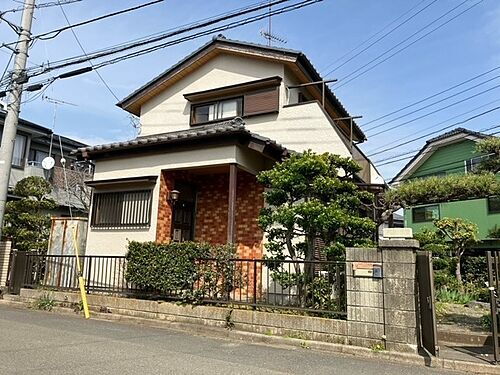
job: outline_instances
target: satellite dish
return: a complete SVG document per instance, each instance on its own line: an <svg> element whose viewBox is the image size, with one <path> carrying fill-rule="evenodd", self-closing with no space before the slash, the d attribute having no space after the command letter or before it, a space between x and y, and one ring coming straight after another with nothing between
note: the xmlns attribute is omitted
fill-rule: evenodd
<svg viewBox="0 0 500 375"><path fill-rule="evenodd" d="M42 168L46 170L49 170L53 168L55 164L55 159L49 156L43 159L41 165L42 163Z"/></svg>

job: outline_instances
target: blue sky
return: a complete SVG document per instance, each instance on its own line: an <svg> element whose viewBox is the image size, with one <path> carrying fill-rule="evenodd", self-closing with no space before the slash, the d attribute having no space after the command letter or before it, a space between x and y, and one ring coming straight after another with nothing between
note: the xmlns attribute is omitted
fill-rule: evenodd
<svg viewBox="0 0 500 375"><path fill-rule="evenodd" d="M364 116L358 122L361 126L371 120L424 98L500 65L500 3L496 0L469 0L454 12L440 21L443 22L475 3L479 4L456 19L362 76L338 88L343 82L330 86L350 113ZM285 47L302 50L322 74L326 67L414 6L420 4L418 10L429 4L433 0L326 0L309 7L273 18L273 31L287 40ZM69 79L56 81L44 95L76 104L59 106L55 131L93 144L132 138L135 134L126 113L115 106L116 100L103 85L94 72ZM130 13L75 29L84 47L91 51L198 20L256 2L248 1L167 0L162 3ZM416 137L452 124L500 104L500 88L492 88L500 83L500 78L421 111L376 129L383 130L491 88L489 92L377 136L369 137L377 130L367 131L368 141L361 147L368 152L405 137ZM210 39L206 37L103 68L100 72L117 96L122 98ZM389 36L328 76L341 79L462 2L464 0L437 0L424 11ZM30 62L39 63L81 54L71 32L67 31L52 40L37 42L30 52ZM145 2L145 0L83 0L64 7L69 19L73 23ZM40 99L23 104L22 117L46 126L52 127L53 105L44 100ZM52 7L36 10L33 30L35 34L66 25L60 9ZM223 33L229 38L264 43L259 31L267 26L267 20ZM500 124L500 110L462 125L475 131ZM397 114L400 115L499 75L499 70L448 93ZM373 157L375 161L417 149L424 143L424 139ZM391 178L407 161L380 167L385 178ZM8 42L17 38L5 23L0 23L0 40ZM0 69L4 67L9 57L8 50L0 48ZM2 0L2 9L19 7L19 3L13 0ZM10 20L19 22L19 12L9 15ZM380 121L363 127L368 129Z"/></svg>

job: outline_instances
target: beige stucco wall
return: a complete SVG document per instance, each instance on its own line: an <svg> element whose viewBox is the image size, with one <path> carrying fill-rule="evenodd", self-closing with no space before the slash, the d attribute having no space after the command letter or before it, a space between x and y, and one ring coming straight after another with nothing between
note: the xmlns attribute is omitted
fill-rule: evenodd
<svg viewBox="0 0 500 375"><path fill-rule="evenodd" d="M187 129L189 128L190 104L183 96L184 94L217 88L230 85L242 83L272 76L283 76L283 65L275 63L232 55L219 55L211 60L158 95L144 104L141 109L141 135L147 135Z"/></svg>
<svg viewBox="0 0 500 375"><path fill-rule="evenodd" d="M304 104L281 108L278 114L250 117L245 119L246 126L251 131L276 141L291 150L300 152L309 149L319 153L325 152L329 152L341 155L347 157L351 155L347 146L340 136L339 132L330 122L328 118L323 111L319 103L314 102Z"/></svg>
<svg viewBox="0 0 500 375"><path fill-rule="evenodd" d="M190 111L190 104L183 96L184 94L226 86L279 75L283 80L280 89L280 111L276 114L255 116L243 119L249 130L278 142L291 150L300 151L311 149L316 152L329 152L348 157L351 155L348 145L348 140L338 131L336 127L322 110L319 103L311 103L290 107L286 107L290 103L296 103L299 90L295 89L287 89L287 86L299 83L294 75L282 63L259 60L247 57L231 55L219 55L206 63L199 68L144 104L141 109L141 132L143 136L173 131L189 129ZM370 176L378 175L363 155L354 159L362 161L363 167L370 170ZM371 178L369 182L376 182ZM380 182L380 177L375 180Z"/></svg>
<svg viewBox="0 0 500 375"><path fill-rule="evenodd" d="M148 155L119 159L99 160L96 165L94 180L100 180L126 178L145 176L159 176L153 190L151 224L148 229L101 229L91 228L89 222L86 251L86 255L125 255L127 240L146 241L155 240L156 234L158 201L167 197L159 197L160 177L161 171L165 169L187 169L235 163L245 170L255 172L261 169L266 163L259 154L239 147L228 145L204 149L190 150L153 155ZM122 186L116 190L125 190L128 188Z"/></svg>

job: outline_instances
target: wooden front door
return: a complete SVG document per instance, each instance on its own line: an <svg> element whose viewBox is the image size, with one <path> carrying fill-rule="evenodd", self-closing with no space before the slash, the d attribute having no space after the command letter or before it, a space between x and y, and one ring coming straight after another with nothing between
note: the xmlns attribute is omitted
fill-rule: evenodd
<svg viewBox="0 0 500 375"><path fill-rule="evenodd" d="M172 235L173 241L181 242L186 241L192 241L194 238L194 202L188 201L180 200L174 205L173 216L173 231Z"/></svg>

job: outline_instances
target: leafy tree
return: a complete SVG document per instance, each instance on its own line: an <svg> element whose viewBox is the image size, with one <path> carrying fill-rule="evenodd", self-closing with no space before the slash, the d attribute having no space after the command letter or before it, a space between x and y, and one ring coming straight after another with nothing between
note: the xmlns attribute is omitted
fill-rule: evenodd
<svg viewBox="0 0 500 375"><path fill-rule="evenodd" d="M270 170L262 172L258 175L258 181L266 187L265 198L268 206L262 210L259 219L260 225L267 234L268 258L280 261L285 259L310 261L314 259L315 241L319 239L325 244L324 250L328 259L337 259L343 256L345 247L357 245L369 240L374 233L375 223L367 217L363 217L364 206L374 203L372 194L360 190L354 181L354 176L360 169L357 163L350 159L328 153L318 154L308 151L301 154L294 154L283 162L277 164ZM286 287L296 285L299 289L299 294L305 298L304 287L309 284L313 288L315 284L320 290L324 289L321 283L312 279L312 265L308 265L302 272L298 264L294 264L294 272L275 272L273 277L279 281L282 286Z"/></svg>
<svg viewBox="0 0 500 375"><path fill-rule="evenodd" d="M380 218L380 222L386 221L391 214L401 208L407 208L419 204L446 202L452 200L461 200L477 198L484 198L496 195L500 195L500 180L492 173L484 173L482 174L470 174L462 175L456 174L440 177L436 176L420 179L409 180L386 192L382 197L381 202L378 207L381 212Z"/></svg>
<svg viewBox="0 0 500 375"><path fill-rule="evenodd" d="M477 225L461 218L443 218L434 222L434 224L437 228L439 233L446 237L450 242L450 246L456 261L455 274L459 283L462 284L461 259L465 251L472 245L478 241L477 236L478 229Z"/></svg>
<svg viewBox="0 0 500 375"><path fill-rule="evenodd" d="M319 154L308 151L302 154L295 154L281 163L276 164L273 169L258 174L258 181L266 187L265 198L269 206L262 210L259 218L261 227L268 235L268 251L278 258L312 260L314 252L314 241L319 238L325 243L327 254L332 258L339 255L345 246L353 246L368 240L372 237L375 225L371 219L362 215L364 206L373 203L373 195L358 188L354 181L354 176L361 168L351 159L327 153Z"/></svg>
<svg viewBox="0 0 500 375"><path fill-rule="evenodd" d="M13 193L21 199L7 202L5 221L5 225L4 232L7 237L11 237L16 248L21 251L47 251L51 221L47 211L56 207L56 203L49 197L51 190L50 184L44 179L40 177L27 177L18 182L15 187Z"/></svg>
<svg viewBox="0 0 500 375"><path fill-rule="evenodd" d="M489 157L484 159L480 164L478 168L478 172L483 172L500 173L500 137L489 137L479 141L476 145L476 152L484 154L489 155Z"/></svg>

